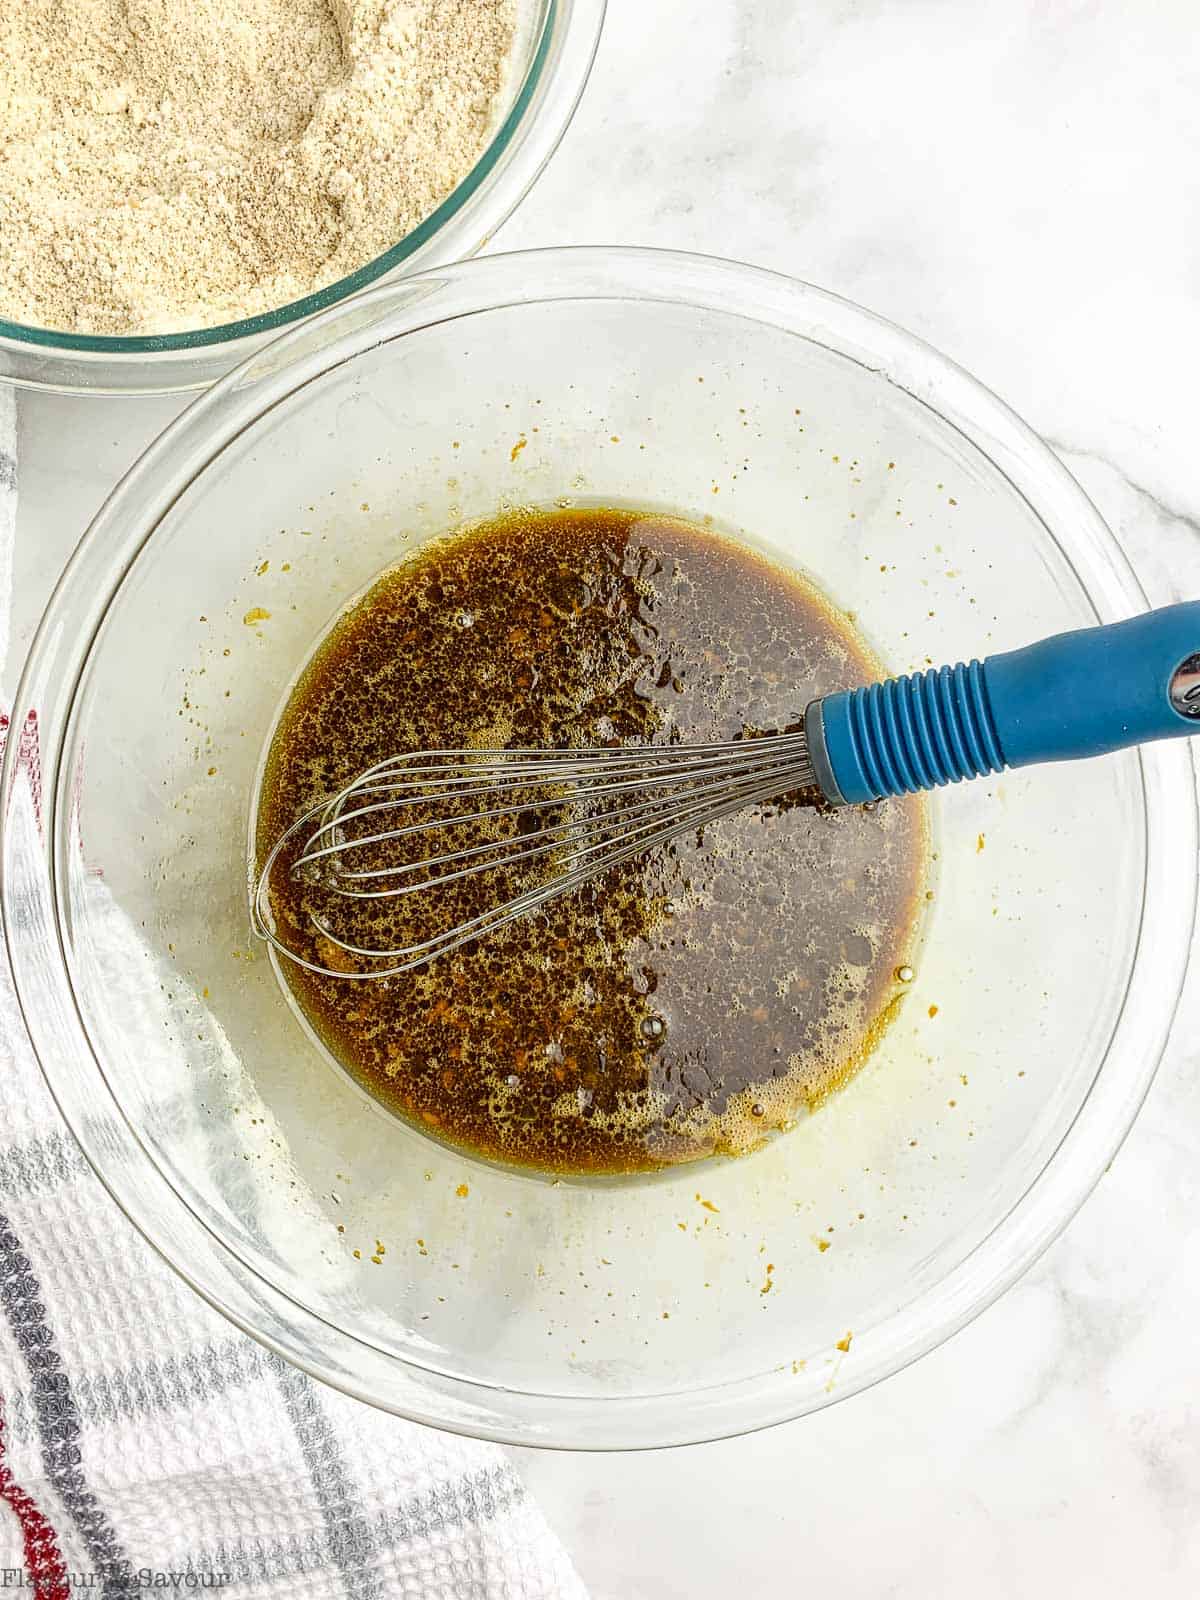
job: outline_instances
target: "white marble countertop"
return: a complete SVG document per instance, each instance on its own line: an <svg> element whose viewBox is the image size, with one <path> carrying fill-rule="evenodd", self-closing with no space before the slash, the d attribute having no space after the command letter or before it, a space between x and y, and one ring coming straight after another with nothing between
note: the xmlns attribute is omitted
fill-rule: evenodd
<svg viewBox="0 0 1200 1600"><path fill-rule="evenodd" d="M1200 363L1200 64L1194 0L722 0L611 0L608 30L582 111L550 169L496 247L626 241L731 254L798 275L864 303L927 338L1000 392L1061 452L1125 543L1153 599L1200 596L1200 472L1194 382ZM946 1346L883 1386L804 1421L736 1442L641 1456L515 1455L598 1600L697 1600L816 1591L848 1600L1010 1600L1014 1596L1194 1596L1200 1579L1200 951L1172 1044L1136 1130L1078 1219L1016 1289ZM176 408L169 402L92 403L20 397L21 502L15 576L19 601L3 679L7 690L56 569L115 478Z"/></svg>

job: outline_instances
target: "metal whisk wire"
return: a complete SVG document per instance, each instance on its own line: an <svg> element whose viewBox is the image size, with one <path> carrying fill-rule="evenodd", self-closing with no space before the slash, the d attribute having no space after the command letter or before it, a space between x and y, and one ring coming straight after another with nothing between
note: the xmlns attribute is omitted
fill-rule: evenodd
<svg viewBox="0 0 1200 1600"><path fill-rule="evenodd" d="M803 731L717 744L563 749L462 749L421 752L382 761L296 819L272 847L259 873L252 900L254 928L280 955L316 973L351 979L382 979L410 971L510 922L623 862L757 802L815 785ZM273 921L270 904L271 875L292 840L310 830L288 871L339 897L360 901L425 893L486 873L559 855L548 880L528 887L427 938L388 949L355 945L310 909L310 920L321 936L347 955L385 964L354 972L319 964L284 941ZM481 830L513 818L535 818L538 826L431 854L421 846L457 830ZM414 848L404 859L384 865L354 866L355 853L400 845ZM432 809L432 820L402 820L417 808ZM374 826L389 814L401 818L394 826Z"/></svg>

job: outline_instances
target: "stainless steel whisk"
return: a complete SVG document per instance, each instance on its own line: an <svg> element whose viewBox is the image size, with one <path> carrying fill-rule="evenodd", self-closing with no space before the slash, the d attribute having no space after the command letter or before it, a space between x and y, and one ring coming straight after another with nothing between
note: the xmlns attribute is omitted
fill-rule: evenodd
<svg viewBox="0 0 1200 1600"><path fill-rule="evenodd" d="M414 969L515 920L630 858L751 805L806 789L832 806L865 803L1035 763L1094 756L1149 741L1200 732L1200 602L1189 602L1114 624L1055 636L1019 650L830 695L811 703L796 730L716 744L569 749L443 750L402 755L379 763L294 821L267 856L252 893L254 929L282 955L315 972L346 978L384 978ZM304 842L289 871L336 898L358 902L428 893L488 873L540 863L547 875L430 937L388 949L357 946L312 912L316 931L344 954L373 964L359 972L321 965L288 944L275 926L270 903L271 873L299 834ZM483 836L498 825L508 831L446 850L447 831Z"/></svg>
<svg viewBox="0 0 1200 1600"><path fill-rule="evenodd" d="M308 810L277 840L259 875L252 908L256 931L282 954L310 970L338 976L379 978L414 969L522 916L617 864L755 803L816 785L803 731L723 744L555 749L442 750L392 758L363 772L335 795ZM287 945L269 919L270 875L292 838L307 832L302 852L291 864L291 873L350 901L389 898L434 890L482 873L550 858L551 877L426 940L390 949L356 947L314 914L317 930L347 954L385 963L363 973L320 966ZM423 847L452 829L479 830L511 817L526 825L515 833L431 855ZM384 846L409 852L388 865L359 866L355 860ZM405 814L432 804L440 806L435 821L405 821Z"/></svg>

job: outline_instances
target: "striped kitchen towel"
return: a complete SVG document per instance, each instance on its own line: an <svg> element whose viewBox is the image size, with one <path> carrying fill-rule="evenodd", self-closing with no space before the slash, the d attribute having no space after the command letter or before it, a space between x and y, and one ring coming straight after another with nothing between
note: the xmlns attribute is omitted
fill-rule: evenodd
<svg viewBox="0 0 1200 1600"><path fill-rule="evenodd" d="M401 1422L328 1390L231 1328L164 1265L121 1214L92 1173L56 1111L26 1038L6 963L0 958L0 1047L5 1083L0 1162L0 1590L58 1600L84 1593L113 1597L219 1589L227 1596L347 1597L352 1600L582 1600L584 1591L565 1554L500 1450ZM7 647L17 488L12 393L0 387L0 659ZM13 730L0 718L4 735L21 740L23 759L37 771L37 723Z"/></svg>

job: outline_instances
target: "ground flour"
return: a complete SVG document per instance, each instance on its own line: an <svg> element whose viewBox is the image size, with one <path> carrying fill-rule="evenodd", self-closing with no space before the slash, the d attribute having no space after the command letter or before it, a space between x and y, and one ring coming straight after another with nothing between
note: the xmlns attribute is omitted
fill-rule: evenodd
<svg viewBox="0 0 1200 1600"><path fill-rule="evenodd" d="M343 276L391 247L433 210L472 166L486 144L514 35L516 0L17 0L0 8L0 315L21 323L82 333L158 333L217 324L275 308Z"/></svg>

